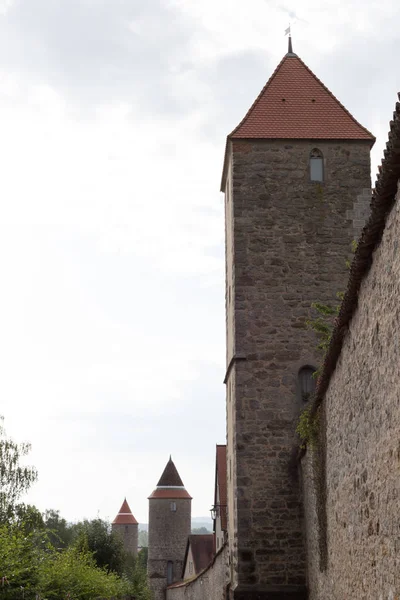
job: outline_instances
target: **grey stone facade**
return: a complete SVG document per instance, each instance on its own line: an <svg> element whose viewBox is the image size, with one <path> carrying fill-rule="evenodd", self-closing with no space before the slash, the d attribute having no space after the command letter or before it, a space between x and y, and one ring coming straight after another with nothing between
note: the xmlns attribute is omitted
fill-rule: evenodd
<svg viewBox="0 0 400 600"><path fill-rule="evenodd" d="M122 538L124 546L125 551L133 556L137 556L138 550L138 523L124 524L112 523L112 531L118 534Z"/></svg>
<svg viewBox="0 0 400 600"><path fill-rule="evenodd" d="M225 190L226 238L227 400L228 525L230 563L231 597L237 599L306 599L306 559L302 502L294 457L298 448L294 430L303 402L298 396L298 373L301 366L318 364L315 336L306 327L312 302L335 303L337 292L345 289L348 272L344 263L351 255L351 242L357 236L358 225L349 213L370 183L369 142L338 142L293 140L235 141L228 148L228 162ZM323 153L325 179L322 184L309 181L309 155L316 146Z"/></svg>
<svg viewBox="0 0 400 600"><path fill-rule="evenodd" d="M309 451L303 460L304 484L308 545L309 583L311 600L321 600L327 598L344 598L350 600L395 600L400 597L400 406L400 303L400 193L388 218L381 243L374 253L371 269L361 285L357 307L344 340L340 356L324 399L326 419L326 532L321 532L316 518L318 505L321 501L313 474L312 461L319 460ZM327 537L328 558L326 572L320 572L319 538L321 534Z"/></svg>
<svg viewBox="0 0 400 600"><path fill-rule="evenodd" d="M166 600L226 600L227 596L227 586L229 579L229 575L227 567L228 563L227 546L224 546L217 554L208 568L203 571L197 576L188 581L178 584L167 589Z"/></svg>
<svg viewBox="0 0 400 600"><path fill-rule="evenodd" d="M182 579L183 566L188 537L191 532L191 498L150 498L149 501L148 576L149 585L153 594L153 600L165 600L168 570L170 567L171 582ZM175 504L175 510L171 510L171 504ZM172 563L169 568L168 563Z"/></svg>
<svg viewBox="0 0 400 600"><path fill-rule="evenodd" d="M361 232L369 215L370 210L371 196L371 188L367 188L363 190L362 189L362 193L358 195L354 202L353 206L351 210L347 211L346 218L353 220L353 224L355 235L355 239L359 239L358 238Z"/></svg>

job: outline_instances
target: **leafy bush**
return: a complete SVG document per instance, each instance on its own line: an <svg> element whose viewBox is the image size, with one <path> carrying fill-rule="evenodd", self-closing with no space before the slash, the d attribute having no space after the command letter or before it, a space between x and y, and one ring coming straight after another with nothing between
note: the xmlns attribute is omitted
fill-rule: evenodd
<svg viewBox="0 0 400 600"><path fill-rule="evenodd" d="M113 573L108 573L104 570L96 566L93 556L88 552L82 552L73 547L61 552L52 552L43 563L40 568L38 586L41 596L47 600L66 598L73 600L95 600L99 598L120 598L129 594L131 586L127 580L123 580Z"/></svg>
<svg viewBox="0 0 400 600"><path fill-rule="evenodd" d="M92 554L88 551L80 551L76 548L71 547L59 553L49 544L45 533L31 533L27 535L21 527L13 525L1 525L0 530L0 577L3 583L0 588L0 596L11 600L23 598L28 599L39 597L47 600L68 598L72 600L89 600L115 598L123 598L134 590L127 578L120 578L116 573L108 573L103 569L97 567Z"/></svg>

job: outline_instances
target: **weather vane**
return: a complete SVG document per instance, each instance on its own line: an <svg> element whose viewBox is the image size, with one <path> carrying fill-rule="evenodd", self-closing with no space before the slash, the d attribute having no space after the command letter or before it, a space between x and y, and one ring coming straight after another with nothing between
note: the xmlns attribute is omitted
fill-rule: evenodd
<svg viewBox="0 0 400 600"><path fill-rule="evenodd" d="M293 54L292 42L291 33L291 26L289 22L289 25L287 29L285 31L285 36L288 35L288 54Z"/></svg>

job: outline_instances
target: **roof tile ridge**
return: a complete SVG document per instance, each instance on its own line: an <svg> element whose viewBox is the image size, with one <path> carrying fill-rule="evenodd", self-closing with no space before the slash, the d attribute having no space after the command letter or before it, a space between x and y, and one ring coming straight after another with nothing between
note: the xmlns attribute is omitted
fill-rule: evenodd
<svg viewBox="0 0 400 600"><path fill-rule="evenodd" d="M311 69L300 57L296 55L296 57L299 61L313 77L324 89L339 105L346 113L350 117L354 123L366 132L371 138L375 142L376 139L374 135L355 118L351 113L340 101L333 93L315 74Z"/></svg>
<svg viewBox="0 0 400 600"><path fill-rule="evenodd" d="M254 101L240 122L227 137L227 139L233 138L235 134L244 123L250 115L269 86L286 59L293 58L285 55L276 67L272 74L267 81Z"/></svg>

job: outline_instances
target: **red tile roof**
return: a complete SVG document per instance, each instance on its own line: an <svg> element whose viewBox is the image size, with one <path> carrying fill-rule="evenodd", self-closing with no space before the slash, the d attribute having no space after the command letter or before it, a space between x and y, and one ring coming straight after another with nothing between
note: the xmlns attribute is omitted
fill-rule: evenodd
<svg viewBox="0 0 400 600"><path fill-rule="evenodd" d="M192 498L185 488L159 488L157 487L148 498L151 499L179 499L186 498L190 499Z"/></svg>
<svg viewBox="0 0 400 600"><path fill-rule="evenodd" d="M138 523L134 516L133 515L129 506L125 498L124 501L117 516L116 517L113 522L113 524L136 524Z"/></svg>
<svg viewBox="0 0 400 600"><path fill-rule="evenodd" d="M221 518L221 526L222 530L227 530L227 468L226 445L216 445L216 474L215 497L215 505L217 502L217 482L218 484L220 497L219 502L223 507L220 512Z"/></svg>
<svg viewBox="0 0 400 600"><path fill-rule="evenodd" d="M282 60L243 119L227 138L234 139L252 138L263 139L330 139L353 140L367 140L373 143L375 139L373 135L357 121L305 64L297 55L288 53Z"/></svg>
<svg viewBox="0 0 400 600"><path fill-rule="evenodd" d="M158 487L173 486L179 486L183 487L184 485L174 464L171 457L170 458L165 468L157 485Z"/></svg>

